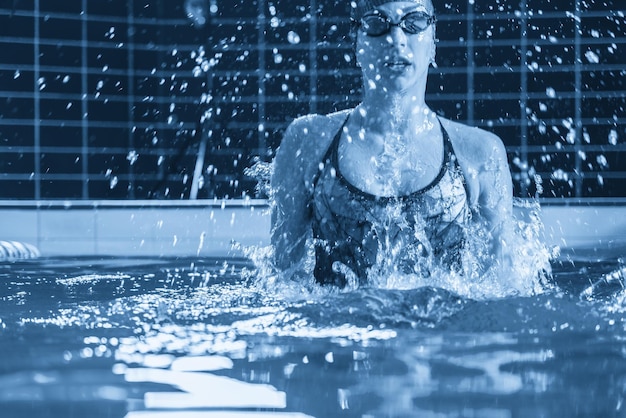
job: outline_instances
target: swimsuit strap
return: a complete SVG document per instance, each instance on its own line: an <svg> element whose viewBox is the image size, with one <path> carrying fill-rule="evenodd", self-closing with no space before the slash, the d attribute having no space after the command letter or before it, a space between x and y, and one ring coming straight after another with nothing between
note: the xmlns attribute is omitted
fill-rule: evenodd
<svg viewBox="0 0 626 418"><path fill-rule="evenodd" d="M437 120L439 123L443 139L444 152L442 164L438 174L429 185L417 191L408 194L407 196L423 193L436 185L448 170L450 161L453 161L455 168L460 169L460 167L449 135L437 115ZM370 194L355 187L341 175L338 165L338 146L345 126L346 126L350 116L350 112L348 114L333 138L326 151L321 161L325 165L330 164L334 166L338 177L343 179L344 183L354 192L363 195L369 196ZM323 170L317 170L312 183L314 189L315 188ZM469 193L464 176L462 176L463 185L469 197ZM382 196L376 196L377 199Z"/></svg>
<svg viewBox="0 0 626 418"><path fill-rule="evenodd" d="M337 131L333 139L326 150L324 155L321 161L324 165L331 163L334 159L332 155L334 150L337 146L341 137L343 130L347 123L350 116L350 111L338 130ZM321 175L322 170L318 169L313 179L312 185L314 189Z"/></svg>

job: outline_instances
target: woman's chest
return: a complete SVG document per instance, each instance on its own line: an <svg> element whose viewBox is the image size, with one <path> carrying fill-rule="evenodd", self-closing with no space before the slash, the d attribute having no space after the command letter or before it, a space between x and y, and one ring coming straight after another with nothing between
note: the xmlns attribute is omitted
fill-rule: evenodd
<svg viewBox="0 0 626 418"><path fill-rule="evenodd" d="M400 196L407 195L426 188L434 182L441 172L444 162L444 151L441 144L433 141L425 142L421 146L405 141L400 141L393 138L382 139L378 138L367 142L341 142L337 148L337 167L341 174L350 184L367 193L378 196Z"/></svg>

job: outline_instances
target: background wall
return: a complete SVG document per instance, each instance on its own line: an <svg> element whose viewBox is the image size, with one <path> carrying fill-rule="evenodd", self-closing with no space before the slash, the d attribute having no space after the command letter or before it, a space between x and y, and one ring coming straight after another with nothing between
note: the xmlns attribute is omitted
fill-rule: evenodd
<svg viewBox="0 0 626 418"><path fill-rule="evenodd" d="M171 199L264 197L247 170L255 161L270 161L287 123L297 116L311 112L323 113L356 105L360 95L359 70L355 67L347 17L349 1L317 0L182 0L0 0L0 199ZM510 156L517 196L600 198L626 197L626 115L626 34L625 8L623 0L437 1L438 68L431 70L427 98L432 107L447 117L488 129L503 138Z"/></svg>

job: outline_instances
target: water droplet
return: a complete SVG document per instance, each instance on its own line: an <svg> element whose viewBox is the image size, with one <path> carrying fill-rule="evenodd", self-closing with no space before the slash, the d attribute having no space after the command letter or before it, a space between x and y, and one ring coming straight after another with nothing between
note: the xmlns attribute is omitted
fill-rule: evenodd
<svg viewBox="0 0 626 418"><path fill-rule="evenodd" d="M585 54L586 59L590 62L590 63L595 64L599 63L600 59L599 57L595 52L591 51L587 51Z"/></svg>
<svg viewBox="0 0 626 418"><path fill-rule="evenodd" d="M137 160L139 156L139 154L134 150L132 150L128 152L126 159L129 161L130 165L133 165Z"/></svg>
<svg viewBox="0 0 626 418"><path fill-rule="evenodd" d="M293 31L289 31L287 37L288 42L291 44L298 44L301 42L301 38L300 37L297 33Z"/></svg>
<svg viewBox="0 0 626 418"><path fill-rule="evenodd" d="M567 181L568 177L567 173L563 170L561 169L557 169L552 173L551 177L556 180Z"/></svg>

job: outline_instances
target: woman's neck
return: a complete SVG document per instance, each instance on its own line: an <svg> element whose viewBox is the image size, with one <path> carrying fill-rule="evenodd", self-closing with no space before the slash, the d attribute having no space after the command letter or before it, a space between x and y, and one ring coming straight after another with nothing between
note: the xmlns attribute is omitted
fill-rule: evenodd
<svg viewBox="0 0 626 418"><path fill-rule="evenodd" d="M359 105L358 110L362 117L362 121L361 125L367 130L379 133L387 133L391 132L401 134L409 130L415 130L416 127L425 126L432 120L434 114L425 103L423 95L418 96L414 95L398 94L385 94L384 96L371 94L366 94L362 103Z"/></svg>

